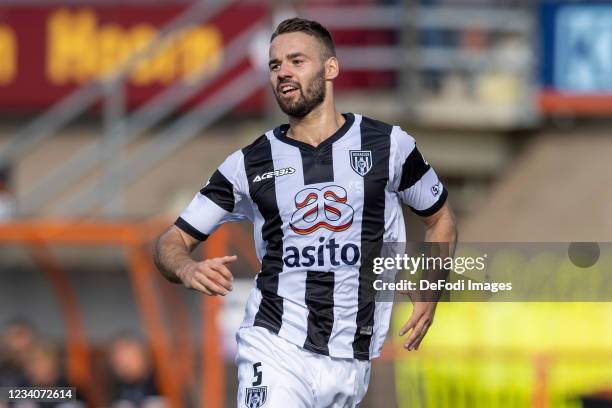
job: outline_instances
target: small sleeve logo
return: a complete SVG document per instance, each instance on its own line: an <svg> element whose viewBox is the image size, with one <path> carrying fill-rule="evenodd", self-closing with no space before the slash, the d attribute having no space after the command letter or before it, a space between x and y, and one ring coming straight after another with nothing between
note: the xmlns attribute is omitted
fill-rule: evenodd
<svg viewBox="0 0 612 408"><path fill-rule="evenodd" d="M431 187L431 191L434 197L436 197L441 193L442 189L441 183L439 181L438 183Z"/></svg>

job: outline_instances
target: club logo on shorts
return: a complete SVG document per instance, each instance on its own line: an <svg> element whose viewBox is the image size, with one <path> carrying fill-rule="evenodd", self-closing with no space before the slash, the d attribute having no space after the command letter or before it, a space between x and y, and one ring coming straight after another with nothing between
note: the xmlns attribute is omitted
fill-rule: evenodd
<svg viewBox="0 0 612 408"><path fill-rule="evenodd" d="M313 188L306 188L297 193L295 197L295 205L297 209L292 215L290 223L290 228L296 233L302 235L307 235L321 228L336 232L344 231L350 227L353 222L354 210L351 206L347 204L347 193L344 188L336 185L331 185L321 189Z"/></svg>
<svg viewBox="0 0 612 408"><path fill-rule="evenodd" d="M350 150L350 156L351 166L354 171L358 174L363 177L371 170L372 166L372 155L371 151L362 151Z"/></svg>
<svg viewBox="0 0 612 408"><path fill-rule="evenodd" d="M260 387L254 387L246 388L246 394L245 403L247 408L257 408L261 407L265 404L267 396L267 386L262 386Z"/></svg>

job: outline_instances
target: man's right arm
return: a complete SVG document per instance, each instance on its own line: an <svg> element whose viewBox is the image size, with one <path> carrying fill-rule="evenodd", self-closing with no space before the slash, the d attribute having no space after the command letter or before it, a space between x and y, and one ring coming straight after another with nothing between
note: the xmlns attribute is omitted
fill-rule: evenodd
<svg viewBox="0 0 612 408"><path fill-rule="evenodd" d="M183 283L179 276L181 270L185 268L188 264L196 262L189 255L198 244L198 240L184 233L177 226L172 226L158 238L155 248L155 264L164 277L172 283Z"/></svg>
<svg viewBox="0 0 612 408"><path fill-rule="evenodd" d="M227 256L219 258L208 259L201 262L197 262L191 258L190 254L200 241L186 233L176 226L172 226L158 238L155 248L155 264L165 278L174 283L181 283L188 288L196 290L208 295L225 295L232 290L232 274L226 265L237 260L236 256Z"/></svg>
<svg viewBox="0 0 612 408"><path fill-rule="evenodd" d="M252 210L247 199L248 182L245 172L243 152L239 150L227 157L224 161L208 180L205 186L199 191L170 228L159 237L155 250L155 264L165 278L174 283L181 283L187 287L209 295L226 295L232 288L232 275L227 265L236 260L237 256L227 256L196 262L189 255L199 243L206 240L222 223L250 218Z"/></svg>

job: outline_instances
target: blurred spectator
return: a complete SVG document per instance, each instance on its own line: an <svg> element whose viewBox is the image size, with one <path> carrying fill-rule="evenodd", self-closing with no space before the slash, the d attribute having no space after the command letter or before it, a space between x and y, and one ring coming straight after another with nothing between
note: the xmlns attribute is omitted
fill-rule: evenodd
<svg viewBox="0 0 612 408"><path fill-rule="evenodd" d="M0 166L0 221L5 220L12 218L15 214L16 202L15 197L11 190L10 185L10 179L11 173L9 165Z"/></svg>
<svg viewBox="0 0 612 408"><path fill-rule="evenodd" d="M34 344L35 332L32 325L28 321L20 319L16 319L9 322L3 331L0 343L0 383L4 386L16 386L20 385L26 381L24 369L28 354Z"/></svg>
<svg viewBox="0 0 612 408"><path fill-rule="evenodd" d="M67 387L68 385L63 375L60 351L56 345L48 341L41 341L36 343L29 349L27 357L24 362L24 371L26 379L26 386L57 387Z"/></svg>
<svg viewBox="0 0 612 408"><path fill-rule="evenodd" d="M70 387L64 375L62 364L62 357L59 346L49 341L44 340L35 342L28 348L26 357L24 361L24 367L25 381L19 386L26 387ZM24 401L15 405L16 408L80 408L84 406L77 391L74 400L63 402L50 402L38 403L31 401Z"/></svg>
<svg viewBox="0 0 612 408"><path fill-rule="evenodd" d="M145 346L140 340L133 336L123 335L113 341L109 353L112 376L112 384L110 392L110 400L113 407L129 408L144 407L148 408L157 407L162 407L166 405L161 397L154 379L153 370L151 366L149 354Z"/></svg>

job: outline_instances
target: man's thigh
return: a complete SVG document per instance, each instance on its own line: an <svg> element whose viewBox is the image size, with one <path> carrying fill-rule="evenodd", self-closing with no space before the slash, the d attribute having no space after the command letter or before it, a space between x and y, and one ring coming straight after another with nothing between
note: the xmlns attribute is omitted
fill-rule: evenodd
<svg viewBox="0 0 612 408"><path fill-rule="evenodd" d="M312 386L310 381L311 375L308 371L307 363L303 358L305 353L296 346L287 342L263 328L253 327L245 329L241 329L237 335L238 351L236 362L238 369L238 379L237 408L287 408L291 407L302 408L313 408L314 398Z"/></svg>
<svg viewBox="0 0 612 408"><path fill-rule="evenodd" d="M370 377L370 369L371 365L369 361L365 361L320 357L324 362L316 387L316 406L324 408L358 408L367 391Z"/></svg>

